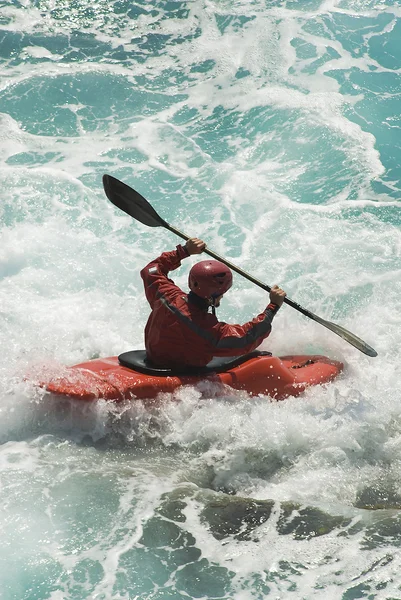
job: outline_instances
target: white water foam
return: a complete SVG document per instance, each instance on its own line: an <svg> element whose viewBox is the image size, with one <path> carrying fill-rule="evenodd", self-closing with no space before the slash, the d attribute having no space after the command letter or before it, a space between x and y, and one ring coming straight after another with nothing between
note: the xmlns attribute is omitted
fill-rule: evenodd
<svg viewBox="0 0 401 600"><path fill-rule="evenodd" d="M277 502L271 520L257 528L258 541L216 540L199 517L206 497L189 497L184 528L194 536L204 558L236 572L230 595L238 599L258 597L252 574L259 570L275 597L287 597L289 581L297 583L296 597L337 598L355 583L387 582L385 596L397 597L399 558L385 563L385 557L397 554L390 533L378 547L361 552L367 525L385 518L386 511L373 512L355 506L357 497L368 488L400 487L399 370L400 230L379 212L398 208L398 201L373 190L370 182L382 178L384 166L374 135L344 114L355 109L365 94L345 95L329 70L389 71L365 53L357 57L336 40L305 29L308 20L333 13L372 18L385 11L394 15L381 31L389 32L401 10L378 2L329 2L295 12L288 4L266 13L264 3L191 3L188 20L163 20L163 33L189 35L200 22L202 34L179 45L171 44L142 64L129 56L126 64L111 60L61 63L58 44L53 51L27 42L24 62L2 71L2 89L18 100L22 87L42 83L49 93L79 75L92 76L107 91L104 104L89 105L77 83L73 99L59 106L72 115L74 126L51 134L33 132L37 126L22 109L2 117L0 158L2 162L0 269L1 348L1 481L7 502L2 536L14 550L7 569L18 582L21 563L38 553L44 562L52 555L60 566L55 579L73 571L78 581L81 560L102 566L76 593L113 596L119 563L127 550L137 547L143 527L159 503L161 494L189 481L197 490L234 490L238 495ZM310 390L301 398L278 404L263 398L251 402L244 394L218 400L190 387L152 412L138 406L56 404L22 380L27 371L44 362L57 369L95 355L109 355L143 345L143 328L148 312L138 272L147 261L177 242L167 232L140 227L108 205L100 186L101 173L110 171L140 190L172 224L205 238L211 246L265 282L283 284L290 297L313 311L350 329L378 349L378 359L368 359L330 332L287 307L282 310L264 347L278 354L320 352L345 361L345 374L331 385ZM278 506L287 500L362 522L362 531L341 537L338 530L307 541L277 533ZM87 30L113 48L137 49L131 38L159 25L159 17L148 14L134 23L128 18L118 33L106 23L105 4L98 4L99 13ZM222 319L243 322L264 308L267 295L236 276L234 287L221 308ZM66 19L57 24L46 6L41 13L25 1L23 10L8 6L9 31L65 33ZM123 87L146 92L147 101L124 116L110 110ZM181 97L145 116L140 113L164 83L163 98ZM214 15L233 16L257 17L242 27L234 18L221 34ZM295 37L314 47L313 58L298 57L291 42ZM305 201L299 182L314 167L313 194ZM307 72L325 53L328 44L340 55ZM280 558L302 565L297 573L283 575ZM64 4L74 29L83 14ZM174 277L184 288L190 260ZM334 148L339 175L327 174ZM98 129L91 130L85 106L94 111ZM232 111L231 135L219 121ZM208 59L216 63L208 70L190 70ZM234 78L239 68L250 70L251 78ZM89 507L82 520L73 512L75 507ZM64 578L62 597L74 594ZM88 525L91 507L100 524ZM179 580L180 568L170 574L170 581ZM58 592L48 590L46 597L57 598ZM277 129L268 125L275 116Z"/></svg>

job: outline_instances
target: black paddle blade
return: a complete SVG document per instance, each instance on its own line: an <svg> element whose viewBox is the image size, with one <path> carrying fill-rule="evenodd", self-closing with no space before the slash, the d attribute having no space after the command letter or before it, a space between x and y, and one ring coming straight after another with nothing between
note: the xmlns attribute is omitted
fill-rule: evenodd
<svg viewBox="0 0 401 600"><path fill-rule="evenodd" d="M168 225L157 213L144 197L127 185L110 175L105 174L103 177L103 186L107 197L113 204L124 212L147 226L155 227Z"/></svg>

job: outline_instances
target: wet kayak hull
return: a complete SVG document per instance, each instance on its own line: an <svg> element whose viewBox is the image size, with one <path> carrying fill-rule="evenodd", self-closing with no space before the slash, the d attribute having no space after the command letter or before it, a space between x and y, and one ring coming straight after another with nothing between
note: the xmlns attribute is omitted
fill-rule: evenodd
<svg viewBox="0 0 401 600"><path fill-rule="evenodd" d="M57 395L87 401L92 401L100 398L117 402L130 399L152 400L162 393L171 394L179 388L186 385L195 386L201 382L246 391L250 396L266 395L278 400L291 396L299 396L308 387L327 383L335 379L343 369L343 363L318 355L297 355L278 357L262 355L250 359L240 365L222 372L205 375L185 375L163 376L140 372L122 365L116 356L92 360L68 368L61 374L41 384L50 392Z"/></svg>

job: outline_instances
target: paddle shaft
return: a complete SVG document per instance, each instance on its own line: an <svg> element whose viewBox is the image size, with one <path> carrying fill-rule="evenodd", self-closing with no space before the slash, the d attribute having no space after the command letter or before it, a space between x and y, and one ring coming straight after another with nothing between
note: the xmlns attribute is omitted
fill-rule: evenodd
<svg viewBox="0 0 401 600"><path fill-rule="evenodd" d="M215 252L207 248L203 251L213 258L223 263L231 269L269 293L272 288L251 275ZM285 296L284 302L311 319L316 320L315 315L295 302ZM187 241L191 238L163 220L163 226L170 231L185 240Z"/></svg>

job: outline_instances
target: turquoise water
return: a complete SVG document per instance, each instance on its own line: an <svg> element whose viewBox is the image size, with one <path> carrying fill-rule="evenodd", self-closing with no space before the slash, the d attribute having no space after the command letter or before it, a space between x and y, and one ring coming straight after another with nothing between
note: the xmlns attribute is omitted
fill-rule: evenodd
<svg viewBox="0 0 401 600"><path fill-rule="evenodd" d="M399 354L401 339L401 150L401 6L392 0L224 0L169 2L81 0L1 0L0 5L0 220L0 510L0 600L253 599L400 599L401 469L401 372ZM266 283L283 285L291 298L327 320L338 322L371 344L380 354L371 360L322 327L284 306L264 347L275 353L322 353L345 362L345 373L329 386L309 390L300 398L274 404L267 398L249 399L244 393L218 399L211 388L185 388L148 411L137 402L113 407L103 401L85 406L50 399L31 383L41 375L96 356L108 356L143 346L143 329L148 313L138 272L144 263L179 242L169 231L141 226L109 204L100 185L103 172L116 176L142 193L168 222L189 234L204 238L210 247ZM266 294L238 276L220 311L221 320L244 322L259 312L266 303ZM176 282L185 287L191 259L176 273Z"/></svg>

